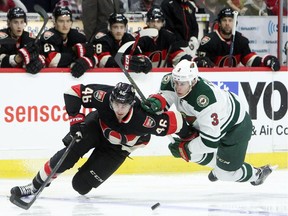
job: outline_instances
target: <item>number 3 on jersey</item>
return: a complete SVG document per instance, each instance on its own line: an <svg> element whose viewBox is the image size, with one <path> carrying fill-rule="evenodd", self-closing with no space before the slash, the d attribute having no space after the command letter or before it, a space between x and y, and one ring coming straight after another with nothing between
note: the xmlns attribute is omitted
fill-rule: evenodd
<svg viewBox="0 0 288 216"><path fill-rule="evenodd" d="M217 126L219 123L219 121L217 113L212 113L211 116L212 120L212 124L213 126Z"/></svg>

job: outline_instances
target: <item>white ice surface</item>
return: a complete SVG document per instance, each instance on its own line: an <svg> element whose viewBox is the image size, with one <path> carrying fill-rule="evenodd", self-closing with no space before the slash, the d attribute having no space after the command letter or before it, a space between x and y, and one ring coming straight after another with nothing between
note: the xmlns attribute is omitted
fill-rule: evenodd
<svg viewBox="0 0 288 216"><path fill-rule="evenodd" d="M288 216L288 170L275 170L262 186L253 186L248 183L220 182L220 181L212 183L207 178L207 173L201 173L169 175L114 175L98 188L93 190L87 196L80 196L72 189L71 182L72 177L68 176L60 176L52 183L50 187L44 189L39 197L29 210L24 210L16 206L9 201L10 188L16 185L24 185L31 180L14 180L0 179L0 197L1 215L6 216L97 216L187 216L242 216L246 215L283 216ZM158 202L162 205L151 211L151 206Z"/></svg>

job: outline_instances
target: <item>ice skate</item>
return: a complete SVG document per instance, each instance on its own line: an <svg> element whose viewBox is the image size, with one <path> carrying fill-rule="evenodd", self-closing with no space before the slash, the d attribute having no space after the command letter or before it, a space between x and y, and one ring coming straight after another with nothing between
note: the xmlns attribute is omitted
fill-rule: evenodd
<svg viewBox="0 0 288 216"><path fill-rule="evenodd" d="M263 184L266 179L272 172L274 170L279 166L275 165L277 166L264 165L266 166L263 166L259 168L258 169L258 170L256 174L258 177L259 178L255 181L251 182L252 185L257 186Z"/></svg>
<svg viewBox="0 0 288 216"><path fill-rule="evenodd" d="M24 197L32 195L36 193L37 191L37 190L33 185L31 182L30 184L23 186L17 186L13 187L10 191L11 195L13 195L19 197Z"/></svg>
<svg viewBox="0 0 288 216"><path fill-rule="evenodd" d="M212 182L214 182L218 180L218 178L214 175L212 171L208 174L208 179Z"/></svg>

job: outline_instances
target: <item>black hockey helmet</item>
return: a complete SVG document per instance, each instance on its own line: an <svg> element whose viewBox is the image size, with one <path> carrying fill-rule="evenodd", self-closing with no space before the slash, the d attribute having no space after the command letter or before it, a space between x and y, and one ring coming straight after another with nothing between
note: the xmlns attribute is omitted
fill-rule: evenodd
<svg viewBox="0 0 288 216"><path fill-rule="evenodd" d="M55 20L60 16L69 16L71 21L72 21L72 14L71 10L67 7L62 7L58 6L54 8L53 12L53 16Z"/></svg>
<svg viewBox="0 0 288 216"><path fill-rule="evenodd" d="M114 88L111 93L110 97L110 101L112 102L115 101L119 103L126 104L128 104L133 105L133 104L135 100L135 90L133 86L129 84L125 83L119 82Z"/></svg>
<svg viewBox="0 0 288 216"><path fill-rule="evenodd" d="M164 22L165 18L161 8L157 6L152 7L147 13L146 15L147 19L147 23L148 22L152 20L156 20L158 19Z"/></svg>
<svg viewBox="0 0 288 216"><path fill-rule="evenodd" d="M127 18L123 15L125 14L117 13L113 13L111 14L110 15L108 21L110 26L114 24L115 23L122 23L126 26L128 22Z"/></svg>
<svg viewBox="0 0 288 216"><path fill-rule="evenodd" d="M18 7L13 7L15 8L11 8L7 13L7 19L10 20L19 18L23 18L25 23L27 23L27 18L26 14L22 8Z"/></svg>
<svg viewBox="0 0 288 216"><path fill-rule="evenodd" d="M218 22L220 22L222 18L227 17L232 17L233 19L233 10L230 8L224 8L219 12L218 16L218 20L217 18Z"/></svg>

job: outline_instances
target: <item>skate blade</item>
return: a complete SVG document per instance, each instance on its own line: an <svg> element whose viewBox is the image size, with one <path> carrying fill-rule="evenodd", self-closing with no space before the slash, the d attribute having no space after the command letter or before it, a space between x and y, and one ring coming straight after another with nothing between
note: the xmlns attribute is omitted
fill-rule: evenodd
<svg viewBox="0 0 288 216"><path fill-rule="evenodd" d="M272 165L274 166L269 166L272 171L276 170L278 167L278 165Z"/></svg>

